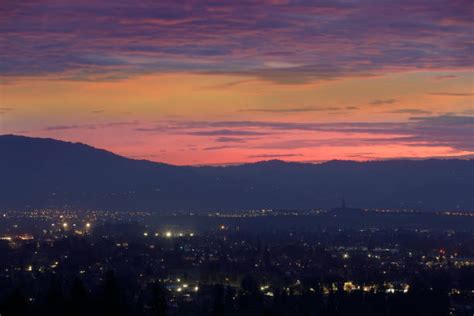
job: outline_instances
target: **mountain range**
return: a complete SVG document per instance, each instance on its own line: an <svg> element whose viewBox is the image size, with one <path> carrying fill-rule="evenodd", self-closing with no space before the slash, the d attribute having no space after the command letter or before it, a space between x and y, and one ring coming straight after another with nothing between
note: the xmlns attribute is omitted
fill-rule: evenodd
<svg viewBox="0 0 474 316"><path fill-rule="evenodd" d="M350 206L369 208L412 208L421 210L463 209L474 210L474 160L440 159L416 160L395 160L360 162L350 161L330 161L318 164L286 162L275 160L229 166L179 166L126 158L107 151L79 143L73 143L43 138L34 138L12 135L1 135L0 140L0 209L18 209L60 207L124 210L186 210L193 211L253 209L262 208L293 209L328 208L338 205L343 196Z"/></svg>

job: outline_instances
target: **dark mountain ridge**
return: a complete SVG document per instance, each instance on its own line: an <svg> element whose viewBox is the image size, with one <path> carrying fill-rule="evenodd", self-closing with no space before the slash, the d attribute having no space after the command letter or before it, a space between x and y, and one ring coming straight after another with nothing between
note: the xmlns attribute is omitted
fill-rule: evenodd
<svg viewBox="0 0 474 316"><path fill-rule="evenodd" d="M464 160L448 159L372 161L368 162L334 161L318 164L286 162L275 160L221 167L203 166L199 167L179 166L125 158L110 152L79 143L72 143L43 138L33 138L4 134L0 139L0 208L61 207L132 210L205 210L263 208L330 208L338 204L343 195L352 206L362 207L413 208L423 210L458 209L474 210L474 160Z"/></svg>

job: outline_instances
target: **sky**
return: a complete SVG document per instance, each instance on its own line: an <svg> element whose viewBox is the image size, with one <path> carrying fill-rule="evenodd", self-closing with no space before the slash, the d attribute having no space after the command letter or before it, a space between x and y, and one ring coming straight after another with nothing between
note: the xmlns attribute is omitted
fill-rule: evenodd
<svg viewBox="0 0 474 316"><path fill-rule="evenodd" d="M424 0L394 1L374 0L292 1L288 0L242 1L68 0L0 0L0 133L52 138L89 144L130 158L151 160L181 165L226 164L275 159L291 161L318 162L335 159L367 161L379 159L449 157L474 157L474 2L458 0Z"/></svg>

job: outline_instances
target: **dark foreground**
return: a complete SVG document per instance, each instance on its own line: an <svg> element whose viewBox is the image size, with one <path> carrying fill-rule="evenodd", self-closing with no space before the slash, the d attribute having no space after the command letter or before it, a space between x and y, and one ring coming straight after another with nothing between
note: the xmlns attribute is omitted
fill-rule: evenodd
<svg viewBox="0 0 474 316"><path fill-rule="evenodd" d="M337 214L321 211L295 212L251 212L198 215L178 214L159 216L143 213L35 211L31 212L5 212L0 218L0 310L1 316L16 315L472 315L474 306L474 218L468 214L421 214L409 212L370 212L366 214Z"/></svg>

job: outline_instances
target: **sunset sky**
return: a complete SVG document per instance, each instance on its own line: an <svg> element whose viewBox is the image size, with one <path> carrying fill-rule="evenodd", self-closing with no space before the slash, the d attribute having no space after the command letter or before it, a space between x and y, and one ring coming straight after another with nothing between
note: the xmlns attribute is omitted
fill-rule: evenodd
<svg viewBox="0 0 474 316"><path fill-rule="evenodd" d="M411 0L407 1L313 1L205 1L1 0L0 11L0 133L52 138L89 144L128 157L182 165L239 163L273 159L316 162L334 159L367 160L375 159L474 156L474 6L472 1Z"/></svg>

